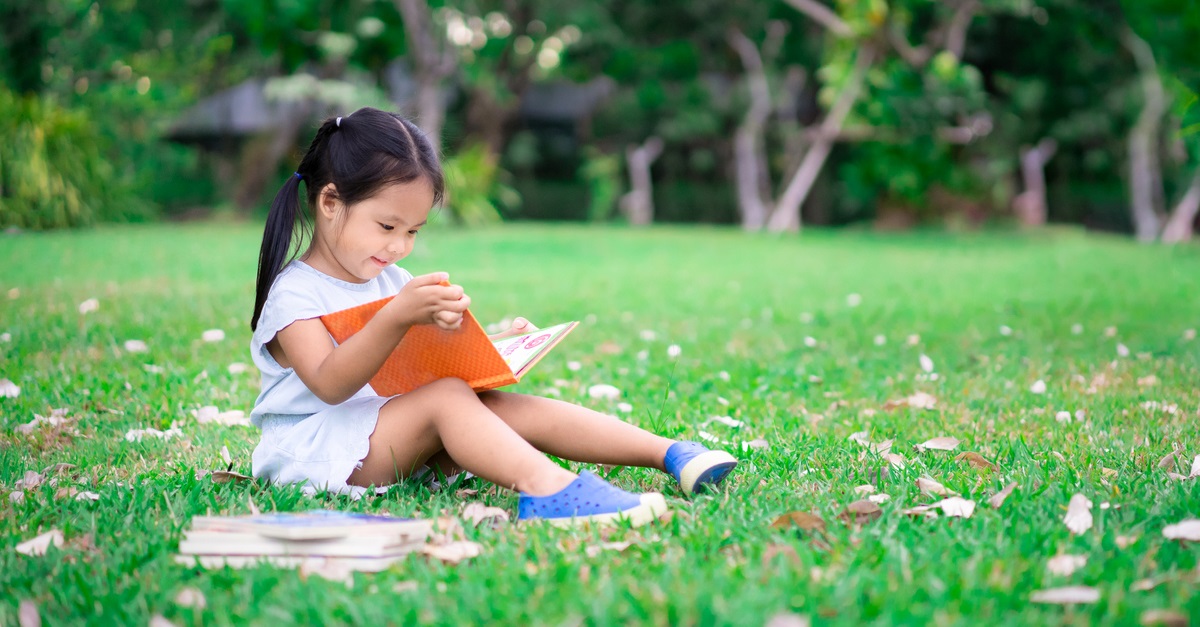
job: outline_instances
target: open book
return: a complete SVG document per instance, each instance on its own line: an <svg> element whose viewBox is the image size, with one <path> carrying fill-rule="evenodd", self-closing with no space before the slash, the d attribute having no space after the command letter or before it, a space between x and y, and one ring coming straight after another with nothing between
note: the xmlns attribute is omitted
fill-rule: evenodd
<svg viewBox="0 0 1200 627"><path fill-rule="evenodd" d="M405 393L441 378L460 378L479 391L517 383L535 364L577 326L579 322L568 322L525 334L492 341L473 315L467 310L459 329L444 330L434 325L419 325L411 327L369 383L377 394L387 396ZM388 297L351 308L324 315L319 318L337 343L342 343L363 327L392 297Z"/></svg>

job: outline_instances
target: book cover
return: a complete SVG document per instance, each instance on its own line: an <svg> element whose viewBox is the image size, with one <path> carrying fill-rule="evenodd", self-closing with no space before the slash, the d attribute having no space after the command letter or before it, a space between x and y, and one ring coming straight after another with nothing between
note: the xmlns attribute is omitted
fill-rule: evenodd
<svg viewBox="0 0 1200 627"><path fill-rule="evenodd" d="M385 570L398 561L407 557L407 553L402 555L378 557L318 557L292 556L200 555L176 555L174 559L176 563L188 566L198 566L204 568L220 568L228 566L232 568L251 567L266 565L284 568L292 568L306 565L335 564L355 571L370 572L379 572Z"/></svg>
<svg viewBox="0 0 1200 627"><path fill-rule="evenodd" d="M286 540L274 538L251 532L204 530L186 531L178 547L180 554L205 555L281 555L337 557L377 557L399 555L423 546L425 538L396 535L358 535L329 539L299 540Z"/></svg>
<svg viewBox="0 0 1200 627"><path fill-rule="evenodd" d="M389 516L324 510L313 510L305 512L260 514L256 515L221 517L198 517L193 520L193 531L217 531L222 530L252 533L277 540L315 540L339 538L350 536L387 536L409 540L424 540L431 528L433 521L422 519L412 519Z"/></svg>
<svg viewBox="0 0 1200 627"><path fill-rule="evenodd" d="M383 396L402 394L439 379L450 377L462 379L478 391L514 384L579 323L571 322L493 342L471 312L466 311L459 329L445 330L433 325L417 325L410 328L392 353L369 383L376 393ZM388 297L352 308L324 315L319 318L337 343L342 343L363 327L392 297Z"/></svg>

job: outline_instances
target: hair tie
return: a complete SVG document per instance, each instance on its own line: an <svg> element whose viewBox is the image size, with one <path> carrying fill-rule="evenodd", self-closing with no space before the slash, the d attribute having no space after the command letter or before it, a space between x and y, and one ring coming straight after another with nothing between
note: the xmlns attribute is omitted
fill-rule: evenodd
<svg viewBox="0 0 1200 627"><path fill-rule="evenodd" d="M298 172L294 172L294 175L296 179L302 180L303 178L303 176Z"/></svg>
<svg viewBox="0 0 1200 627"><path fill-rule="evenodd" d="M340 124L342 119L340 116L336 118L335 125L339 128L340 128Z"/></svg>

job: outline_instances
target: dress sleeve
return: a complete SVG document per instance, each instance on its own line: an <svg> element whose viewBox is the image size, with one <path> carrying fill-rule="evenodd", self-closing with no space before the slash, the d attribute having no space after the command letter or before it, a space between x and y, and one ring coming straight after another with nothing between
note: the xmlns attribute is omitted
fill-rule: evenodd
<svg viewBox="0 0 1200 627"><path fill-rule="evenodd" d="M271 289L260 316L257 327L252 336L252 350L258 358L267 363L279 367L265 346L282 330L296 321L316 318L326 313L312 294L283 277Z"/></svg>

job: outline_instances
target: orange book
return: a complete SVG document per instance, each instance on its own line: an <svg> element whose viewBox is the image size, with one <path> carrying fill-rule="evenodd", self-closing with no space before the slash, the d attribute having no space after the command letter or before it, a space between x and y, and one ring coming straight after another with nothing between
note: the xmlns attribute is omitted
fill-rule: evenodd
<svg viewBox="0 0 1200 627"><path fill-rule="evenodd" d="M369 383L378 395L387 396L405 393L441 378L461 378L478 391L514 384L579 324L574 321L520 335L492 341L473 315L467 310L459 329L444 330L435 325L419 325L411 327ZM324 315L320 319L336 342L342 343L363 327L393 296Z"/></svg>

